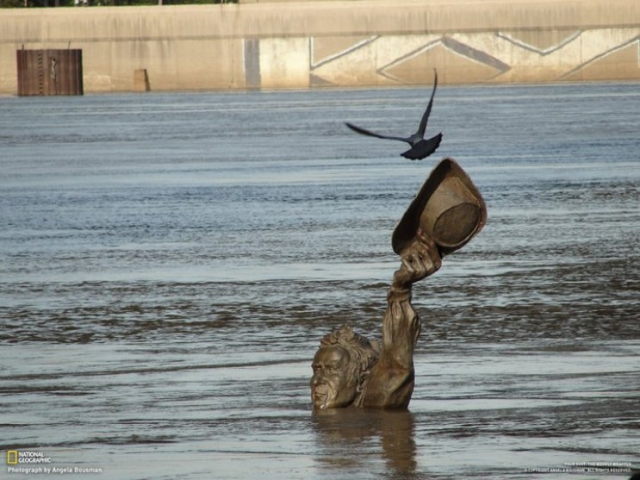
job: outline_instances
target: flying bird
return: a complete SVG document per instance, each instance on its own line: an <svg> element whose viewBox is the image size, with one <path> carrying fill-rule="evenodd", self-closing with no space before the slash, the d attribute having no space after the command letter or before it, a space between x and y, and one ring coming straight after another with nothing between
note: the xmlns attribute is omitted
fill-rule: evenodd
<svg viewBox="0 0 640 480"><path fill-rule="evenodd" d="M442 139L442 132L426 140L424 138L428 120L433 105L433 101L437 86L437 72L434 68L434 75L435 77L433 90L428 104L416 133L408 137L401 137L381 135L357 126L347 122L344 123L352 130L360 134L383 139L403 141L411 145L410 149L402 153L401 156L413 160L421 160L434 153L440 144Z"/></svg>

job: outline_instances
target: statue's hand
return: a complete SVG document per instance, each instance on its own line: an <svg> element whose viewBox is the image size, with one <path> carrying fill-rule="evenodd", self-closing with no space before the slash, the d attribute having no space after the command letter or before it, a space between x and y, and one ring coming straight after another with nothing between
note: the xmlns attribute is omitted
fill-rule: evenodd
<svg viewBox="0 0 640 480"><path fill-rule="evenodd" d="M417 234L411 244L400 253L402 263L401 268L394 273L394 287L407 287L414 283L419 281L436 272L441 267L441 258L437 246L434 241L420 230L418 230Z"/></svg>

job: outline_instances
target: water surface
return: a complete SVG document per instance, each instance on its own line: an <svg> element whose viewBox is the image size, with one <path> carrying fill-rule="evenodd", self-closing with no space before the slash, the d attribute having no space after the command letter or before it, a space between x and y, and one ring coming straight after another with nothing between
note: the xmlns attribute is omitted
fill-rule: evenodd
<svg viewBox="0 0 640 480"><path fill-rule="evenodd" d="M445 133L438 153L419 163L398 157L404 145L355 135L343 126L343 120L390 134L409 134L415 129L430 92L423 89L120 95L61 98L0 98L0 427L4 449L41 450L59 466L100 467L103 474L73 474L74 478L145 479L274 478L626 478L629 474L574 466L587 464L637 465L640 433L640 208L640 90L635 82L515 87L439 88L428 131ZM309 396L310 361L322 335L346 322L369 337L378 337L388 284L399 263L389 244L392 230L438 159L451 155L466 169L486 199L489 216L485 229L462 250L444 259L442 270L414 287L414 304L424 323L416 354L416 389L408 412L337 412L313 416Z"/></svg>

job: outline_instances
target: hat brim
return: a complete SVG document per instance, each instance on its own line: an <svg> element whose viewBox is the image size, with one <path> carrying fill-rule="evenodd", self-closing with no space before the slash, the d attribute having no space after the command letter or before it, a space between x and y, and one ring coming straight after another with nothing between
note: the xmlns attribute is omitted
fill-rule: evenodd
<svg viewBox="0 0 640 480"><path fill-rule="evenodd" d="M445 245L436 238L423 230L423 234L431 236L439 248L441 255L451 253L467 243L482 229L486 222L487 216L486 206L482 196L468 175L453 158L444 158L433 170L408 208L392 234L392 246L395 253L399 254L412 243L420 228L422 215L437 189L448 179L456 179L455 184L460 189L464 190L464 194L476 207L472 220L473 224L462 240L454 245Z"/></svg>

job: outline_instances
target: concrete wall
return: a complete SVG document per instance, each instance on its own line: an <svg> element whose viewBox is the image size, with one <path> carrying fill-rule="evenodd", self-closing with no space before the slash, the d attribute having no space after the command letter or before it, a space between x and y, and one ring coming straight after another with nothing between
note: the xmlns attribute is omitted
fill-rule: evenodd
<svg viewBox="0 0 640 480"><path fill-rule="evenodd" d="M379 0L267 3L262 0L258 3L232 5L23 9L0 9L0 94L17 93L16 49L79 48L83 50L85 93L134 90L134 71L146 68L152 90L202 90L240 88L306 88L320 86L370 86L431 84L431 68L437 67L441 83L485 83L571 81L615 79L640 80L640 0Z"/></svg>

